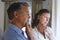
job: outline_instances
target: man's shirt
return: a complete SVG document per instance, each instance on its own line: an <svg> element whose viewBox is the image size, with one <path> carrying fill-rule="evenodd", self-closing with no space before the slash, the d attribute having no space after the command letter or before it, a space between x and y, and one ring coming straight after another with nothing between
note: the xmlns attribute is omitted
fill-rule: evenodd
<svg viewBox="0 0 60 40"><path fill-rule="evenodd" d="M4 34L2 40L27 40L27 39L24 34L23 30L19 29L16 25L12 24L10 24Z"/></svg>

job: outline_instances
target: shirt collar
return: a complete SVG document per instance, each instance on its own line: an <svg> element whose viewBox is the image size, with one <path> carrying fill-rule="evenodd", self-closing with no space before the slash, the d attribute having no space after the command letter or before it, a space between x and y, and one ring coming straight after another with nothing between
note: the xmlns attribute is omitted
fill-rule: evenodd
<svg viewBox="0 0 60 40"><path fill-rule="evenodd" d="M23 30L19 28L15 25L14 24L10 24L10 28L17 32L19 34L20 34L24 31Z"/></svg>

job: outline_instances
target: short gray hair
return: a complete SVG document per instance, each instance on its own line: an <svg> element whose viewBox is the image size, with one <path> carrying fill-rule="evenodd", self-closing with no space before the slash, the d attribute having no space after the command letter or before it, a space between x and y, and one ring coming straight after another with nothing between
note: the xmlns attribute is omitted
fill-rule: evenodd
<svg viewBox="0 0 60 40"><path fill-rule="evenodd" d="M25 2L18 2L14 3L11 5L10 6L7 10L8 16L11 21L13 18L13 12L16 11L20 11L22 8L21 4L22 5L28 7L29 5Z"/></svg>

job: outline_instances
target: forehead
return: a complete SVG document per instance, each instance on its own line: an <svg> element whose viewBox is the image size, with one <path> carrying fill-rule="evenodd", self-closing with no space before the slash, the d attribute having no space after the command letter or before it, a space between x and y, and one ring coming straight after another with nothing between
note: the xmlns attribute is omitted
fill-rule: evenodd
<svg viewBox="0 0 60 40"><path fill-rule="evenodd" d="M50 17L50 13L44 13L40 16L43 16Z"/></svg>
<svg viewBox="0 0 60 40"><path fill-rule="evenodd" d="M22 10L27 11L28 11L28 7L27 7L23 5L20 6L22 6Z"/></svg>

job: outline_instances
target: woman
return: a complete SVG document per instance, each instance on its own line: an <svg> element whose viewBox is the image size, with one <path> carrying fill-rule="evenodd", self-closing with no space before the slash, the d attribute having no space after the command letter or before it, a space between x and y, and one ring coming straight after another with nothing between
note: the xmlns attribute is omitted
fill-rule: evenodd
<svg viewBox="0 0 60 40"><path fill-rule="evenodd" d="M33 24L32 25L34 29L33 28L34 32L34 33L36 40L55 40L55 36L54 38L53 33L50 27L47 26L48 23L50 18L50 12L46 9L41 9L41 11L40 9L36 15L35 14L35 19L33 20Z"/></svg>

